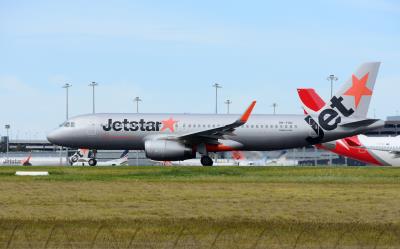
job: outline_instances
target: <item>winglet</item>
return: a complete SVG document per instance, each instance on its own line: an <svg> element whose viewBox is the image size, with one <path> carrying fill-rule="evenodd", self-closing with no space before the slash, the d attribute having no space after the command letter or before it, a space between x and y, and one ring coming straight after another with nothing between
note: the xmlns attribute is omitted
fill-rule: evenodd
<svg viewBox="0 0 400 249"><path fill-rule="evenodd" d="M256 103L256 101L253 101L241 117L240 120L241 122L246 123L249 117L250 116L253 109Z"/></svg>

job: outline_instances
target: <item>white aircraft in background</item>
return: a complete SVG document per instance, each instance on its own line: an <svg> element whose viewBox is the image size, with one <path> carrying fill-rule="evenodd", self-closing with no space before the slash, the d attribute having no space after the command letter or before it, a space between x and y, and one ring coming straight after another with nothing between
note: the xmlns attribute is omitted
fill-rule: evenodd
<svg viewBox="0 0 400 249"><path fill-rule="evenodd" d="M288 153L285 151L283 151L281 155L278 158L274 159L270 159L266 160L266 166L294 166L298 165L298 160L289 159L288 160L286 154Z"/></svg>
<svg viewBox="0 0 400 249"><path fill-rule="evenodd" d="M345 138L339 140L327 142L315 145L318 148L333 152L337 154L361 161L370 164L381 166L400 166L400 136L391 137L387 136L383 137L370 137L363 135L358 135ZM325 103L321 97L316 93L314 89L308 88L300 88L298 91L299 96L303 104L310 110L317 111L325 105Z"/></svg>
<svg viewBox="0 0 400 249"><path fill-rule="evenodd" d="M65 157L33 157L30 153L29 156L25 157L11 157L7 158L5 157L0 159L0 165L9 166L54 166L67 165L67 161Z"/></svg>
<svg viewBox="0 0 400 249"><path fill-rule="evenodd" d="M70 157L70 162L74 161L76 161L72 163L72 166L95 166L90 161L94 159L88 157L88 149L79 149L77 153ZM115 159L107 161L97 161L96 165L99 166L119 166L128 165L128 156L129 150L125 150L120 156L118 159Z"/></svg>
<svg viewBox="0 0 400 249"><path fill-rule="evenodd" d="M222 158L216 159L213 165L216 166L255 166L261 165L259 166L265 165L265 161L255 160L249 160L245 159L243 152L239 151L232 151L232 158L228 159ZM189 160L179 161L166 161L162 162L156 161L154 162L160 163L165 166L202 166L201 160L199 159L187 159Z"/></svg>
<svg viewBox="0 0 400 249"><path fill-rule="evenodd" d="M291 166L298 165L298 160L288 160L286 157L286 151L283 151L281 155L277 158L273 159L262 158L257 160L251 160L247 159L242 151L232 151L232 159L219 159L215 160L214 166ZM162 165L167 166L202 166L200 159L190 159L183 161L167 161L162 163Z"/></svg>

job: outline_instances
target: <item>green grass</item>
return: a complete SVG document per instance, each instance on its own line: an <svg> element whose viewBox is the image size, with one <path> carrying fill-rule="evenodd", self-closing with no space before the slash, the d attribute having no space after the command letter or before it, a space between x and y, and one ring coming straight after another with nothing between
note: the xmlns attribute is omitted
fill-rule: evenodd
<svg viewBox="0 0 400 249"><path fill-rule="evenodd" d="M93 248L127 248L133 235L132 248L234 248L295 248L335 248L381 248L400 248L400 168L378 167L183 167L0 167L0 248L46 247L65 248L91 248L93 242ZM33 177L13 175L16 170L45 170L50 172L50 176Z"/></svg>
<svg viewBox="0 0 400 249"><path fill-rule="evenodd" d="M11 180L12 181L20 180L25 181L38 180L61 181L94 181L137 180L169 182L173 181L220 182L258 182L307 183L384 183L398 183L400 180L400 168L392 167L287 167L180 167L2 167L0 171L0 180L5 181ZM49 171L51 176L31 178L19 178L14 176L15 170L42 170Z"/></svg>

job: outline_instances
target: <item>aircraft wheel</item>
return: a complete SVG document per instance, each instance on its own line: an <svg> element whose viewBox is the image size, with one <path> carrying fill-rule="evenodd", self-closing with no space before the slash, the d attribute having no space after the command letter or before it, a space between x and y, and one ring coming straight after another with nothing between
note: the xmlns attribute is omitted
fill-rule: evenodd
<svg viewBox="0 0 400 249"><path fill-rule="evenodd" d="M90 166L96 166L97 162L97 160L92 158L92 160L91 158L88 162Z"/></svg>
<svg viewBox="0 0 400 249"><path fill-rule="evenodd" d="M213 164L213 163L212 159L208 156L202 156L201 159L201 164L204 166L212 166Z"/></svg>

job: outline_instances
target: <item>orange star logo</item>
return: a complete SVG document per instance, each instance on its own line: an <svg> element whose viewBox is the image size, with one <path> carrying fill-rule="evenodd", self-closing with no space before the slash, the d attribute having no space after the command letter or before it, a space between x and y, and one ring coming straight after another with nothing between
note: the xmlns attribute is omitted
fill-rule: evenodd
<svg viewBox="0 0 400 249"><path fill-rule="evenodd" d="M179 121L176 121L171 118L167 119L169 120L165 120L161 121L163 125L163 128L162 126L161 131L163 131L167 129L170 129L171 132L174 132L174 124L178 122Z"/></svg>
<svg viewBox="0 0 400 249"><path fill-rule="evenodd" d="M354 75L352 75L352 86L343 94L349 96L353 96L355 99L355 107L357 108L358 105L361 100L362 96L371 96L372 94L372 90L369 89L366 85L366 84L368 80L369 73L368 73L365 75L360 79L359 79Z"/></svg>

